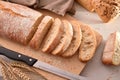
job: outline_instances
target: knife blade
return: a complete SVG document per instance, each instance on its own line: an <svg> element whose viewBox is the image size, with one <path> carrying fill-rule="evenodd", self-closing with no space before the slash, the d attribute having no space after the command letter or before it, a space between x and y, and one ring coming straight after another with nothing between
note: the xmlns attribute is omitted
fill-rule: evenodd
<svg viewBox="0 0 120 80"><path fill-rule="evenodd" d="M54 74L67 79L74 80L87 80L87 78L82 76L77 75L64 70L60 69L49 64L38 60L36 59L22 54L14 51L6 48L2 46L0 46L0 55L3 55L11 59L24 62L30 66L32 66L40 69Z"/></svg>

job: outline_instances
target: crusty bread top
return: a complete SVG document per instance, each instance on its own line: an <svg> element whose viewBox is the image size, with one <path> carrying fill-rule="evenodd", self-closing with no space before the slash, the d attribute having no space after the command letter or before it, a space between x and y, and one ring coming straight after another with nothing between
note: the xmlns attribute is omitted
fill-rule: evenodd
<svg viewBox="0 0 120 80"><path fill-rule="evenodd" d="M52 54L56 55L57 54L62 54L69 46L71 42L73 35L73 30L72 26L70 22L66 20L62 20L62 21L64 25L64 34L63 34L61 39L60 42L52 52Z"/></svg>
<svg viewBox="0 0 120 80"><path fill-rule="evenodd" d="M118 0L94 0L93 5L95 10L100 17L104 22L108 22L114 19L120 15L120 1Z"/></svg>
<svg viewBox="0 0 120 80"><path fill-rule="evenodd" d="M54 22L49 31L43 42L41 47L43 52L49 53L50 52L58 45L62 36L63 32L63 25L62 21L58 18L57 17L54 21Z"/></svg>
<svg viewBox="0 0 120 80"><path fill-rule="evenodd" d="M82 34L82 40L79 50L79 59L82 61L89 61L93 56L95 52L97 45L96 37L94 32L90 26L89 28L89 26L84 24L84 25L81 26Z"/></svg>
<svg viewBox="0 0 120 80"><path fill-rule="evenodd" d="M38 27L38 28L30 42L30 46L35 49L38 50L41 44L41 43L49 30L54 20L51 16L45 16L42 20Z"/></svg>
<svg viewBox="0 0 120 80"><path fill-rule="evenodd" d="M0 20L0 35L2 35L15 41L26 45L32 37L34 33L37 28L37 27L43 16L41 16L43 15L33 10L26 7L23 7L16 4L14 7L11 7L10 4L13 5L15 5L7 2L0 1L0 17L1 15ZM32 15L27 16L27 12L28 14L30 10L31 14L32 12ZM19 6L21 9L19 12ZM20 14L18 13L23 13L24 11L24 14ZM16 11L17 9L18 11L18 12ZM38 16L33 16L36 15ZM23 9L27 9L25 10ZM28 9L28 12L27 10Z"/></svg>
<svg viewBox="0 0 120 80"><path fill-rule="evenodd" d="M22 5L12 3L3 1L0 1L0 7L4 7L4 9L8 9L8 10L12 11L17 14L25 17L30 17L31 19L35 19L42 15L43 14L39 12L34 10Z"/></svg>

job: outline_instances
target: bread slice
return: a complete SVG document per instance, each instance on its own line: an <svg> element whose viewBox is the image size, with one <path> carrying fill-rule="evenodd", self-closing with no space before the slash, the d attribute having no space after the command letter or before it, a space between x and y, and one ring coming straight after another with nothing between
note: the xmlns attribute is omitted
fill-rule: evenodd
<svg viewBox="0 0 120 80"><path fill-rule="evenodd" d="M107 64L120 65L120 32L113 32L115 33L111 33L107 40L107 42L106 42L104 50L102 59L103 63Z"/></svg>
<svg viewBox="0 0 120 80"><path fill-rule="evenodd" d="M94 0L93 5L96 12L99 16L104 22L108 22L115 19L116 18L120 15L120 4L119 0Z"/></svg>
<svg viewBox="0 0 120 80"><path fill-rule="evenodd" d="M64 26L64 34L63 34L61 39L60 42L52 52L53 55L60 54L64 52L69 46L71 42L73 35L73 30L72 26L70 22L66 20L61 21L63 22Z"/></svg>
<svg viewBox="0 0 120 80"><path fill-rule="evenodd" d="M70 57L74 55L78 49L81 43L82 36L80 24L76 22L72 21L73 24L74 22L73 29L73 37L71 43L65 52L62 53L61 56L66 57Z"/></svg>
<svg viewBox="0 0 120 80"><path fill-rule="evenodd" d="M92 1L94 0L75 0L86 9L91 12L95 11L94 10L93 6L92 5Z"/></svg>
<svg viewBox="0 0 120 80"><path fill-rule="evenodd" d="M0 1L0 35L8 38L15 41L25 45L29 42L37 28L40 22L43 17L44 16L40 13L38 13L38 12L28 8L24 6L19 5L6 2L2 1Z"/></svg>
<svg viewBox="0 0 120 80"><path fill-rule="evenodd" d="M41 44L41 43L43 40L45 36L50 28L52 24L54 19L53 18L49 16L45 16L39 25L39 26L33 37L30 42L30 46L35 49L38 50Z"/></svg>
<svg viewBox="0 0 120 80"><path fill-rule="evenodd" d="M95 52L97 45L96 37L94 32L91 27L90 27L87 25L83 25L81 26L82 34L82 40L81 45L79 49L79 59L82 61L89 61L93 56Z"/></svg>
<svg viewBox="0 0 120 80"><path fill-rule="evenodd" d="M62 21L58 18L56 18L52 26L51 27L51 28L44 40L41 48L42 48L42 51L48 53L52 51L59 43L62 35L63 33L63 25Z"/></svg>

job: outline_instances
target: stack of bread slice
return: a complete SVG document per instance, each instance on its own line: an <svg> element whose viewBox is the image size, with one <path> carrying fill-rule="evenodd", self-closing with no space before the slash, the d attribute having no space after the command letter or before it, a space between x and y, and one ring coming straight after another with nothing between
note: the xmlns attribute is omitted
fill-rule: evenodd
<svg viewBox="0 0 120 80"><path fill-rule="evenodd" d="M87 25L79 23L80 22L76 23L73 20L72 24L73 23L77 25L72 25L70 21L63 19L58 18L54 18L50 16L43 16L43 14L28 8L20 5L6 2L2 1L0 1L0 24L0 35L4 37L8 38L22 44L27 45L36 50L40 50L44 53L48 53L52 55L58 55L64 57L70 57L74 55L77 51L79 48L79 59L82 61L89 61L93 56L97 47L100 43L102 39L102 36L97 32ZM98 38L100 39L97 39Z"/></svg>

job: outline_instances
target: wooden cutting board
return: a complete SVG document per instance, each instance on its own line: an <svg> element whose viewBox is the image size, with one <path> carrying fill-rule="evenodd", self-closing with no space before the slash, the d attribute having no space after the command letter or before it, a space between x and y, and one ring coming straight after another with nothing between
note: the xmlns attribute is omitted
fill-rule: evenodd
<svg viewBox="0 0 120 80"><path fill-rule="evenodd" d="M52 54L47 54L43 53L40 51L36 51L32 49L28 46L24 46L20 44L7 39L3 38L0 37L0 44L5 47L12 50L19 52L25 55L27 55L31 57L35 58L39 60L47 63L54 66L59 68L70 72L76 74L80 74L80 73L85 66L87 64L85 63L80 62L80 60L78 58L78 52L75 53L77 54L70 58L64 58L56 56L50 55ZM67 15L65 17L59 16L51 12L43 10L41 10L39 11L43 13L43 14L52 16L55 17L53 18L58 17L62 19L66 19L69 20L72 24L74 26L77 24L79 24L78 21L77 21L73 18L71 16ZM47 78L49 80L67 80L63 78L52 74L41 70L37 69L37 71Z"/></svg>

